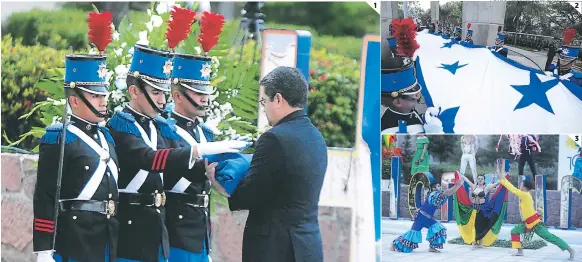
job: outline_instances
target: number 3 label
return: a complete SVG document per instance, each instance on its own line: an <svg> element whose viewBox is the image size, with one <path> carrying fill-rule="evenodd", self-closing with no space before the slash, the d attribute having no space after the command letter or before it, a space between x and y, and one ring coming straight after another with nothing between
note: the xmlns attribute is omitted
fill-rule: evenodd
<svg viewBox="0 0 582 262"><path fill-rule="evenodd" d="M582 134L570 134L569 136L577 145L582 147Z"/></svg>

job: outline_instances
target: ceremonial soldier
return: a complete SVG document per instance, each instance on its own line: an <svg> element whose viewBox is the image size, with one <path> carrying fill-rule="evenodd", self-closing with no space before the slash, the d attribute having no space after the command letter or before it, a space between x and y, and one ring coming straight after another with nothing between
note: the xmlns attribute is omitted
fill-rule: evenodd
<svg viewBox="0 0 582 262"><path fill-rule="evenodd" d="M429 33L431 34L435 34L435 23L429 23Z"/></svg>
<svg viewBox="0 0 582 262"><path fill-rule="evenodd" d="M165 184L167 199L167 224L170 240L171 253L169 261L185 261L200 262L207 261L210 247L210 214L209 205L210 183L206 176L205 162L198 162L196 170L196 176L190 179L179 176L169 178ZM172 122L176 123L177 134L180 136L179 147L186 147L213 142L214 135L211 129L202 123L201 119L205 114L210 101L209 95L214 92L209 80L211 73L211 57L182 54L174 54L174 69L172 73L171 91L175 107L171 114Z"/></svg>
<svg viewBox="0 0 582 262"><path fill-rule="evenodd" d="M472 34L473 34L473 30L469 28L471 28L471 23L468 23L467 26L467 34L465 40L462 42L460 43L463 45L473 45Z"/></svg>
<svg viewBox="0 0 582 262"><path fill-rule="evenodd" d="M411 58L418 46L415 42L405 40L410 39L410 35L415 33L414 25L411 20L404 19L402 20L394 20L396 31L396 39L400 53L396 54L394 47L382 51L382 74L381 101L382 111L381 126L382 134L407 133L420 133L425 132L437 133L442 132L442 126L434 128L433 123L428 125L423 118L417 111L415 107L421 102L421 86L416 79L414 63ZM425 125L429 129L425 131Z"/></svg>
<svg viewBox="0 0 582 262"><path fill-rule="evenodd" d="M576 34L576 29L566 29L563 34L564 36L562 46L556 51L560 54L556 63L557 64L552 65L553 75L563 80L568 80L578 85L582 85L582 73L574 71L573 66L577 60L581 49L580 45L573 45L573 41ZM550 60L553 59L553 54L551 58L548 53L548 61L552 61Z"/></svg>
<svg viewBox="0 0 582 262"><path fill-rule="evenodd" d="M200 171L193 167L200 157L227 152L238 152L247 146L247 142L237 141L229 141L201 144L195 146L178 148L178 136L173 125L160 116L166 103L165 93L170 91L170 76L172 68L171 53L136 44L127 79L128 92L131 98L129 103L121 112L117 112L108 123L111 129L112 135L117 144L116 149L119 157L121 170L119 177L120 199L120 210L119 214L120 226L118 256L120 261L167 261L170 250L167 229L165 225L165 208L166 196L164 192L164 181L178 181L182 176L191 181L196 181Z"/></svg>
<svg viewBox="0 0 582 262"><path fill-rule="evenodd" d="M498 28L498 32L497 37L495 41L495 46L492 46L488 48L493 52L496 52L505 57L507 57L508 53L508 49L505 47L504 46L504 36L505 36L503 32L501 32L502 28L502 26L499 26Z"/></svg>
<svg viewBox="0 0 582 262"><path fill-rule="evenodd" d="M461 38L462 32L462 28L457 26L455 29L454 35L454 39L457 41L461 41L463 39Z"/></svg>
<svg viewBox="0 0 582 262"><path fill-rule="evenodd" d="M447 39L451 38L451 26L447 24L446 26L445 24L445 38Z"/></svg>
<svg viewBox="0 0 582 262"><path fill-rule="evenodd" d="M63 127L62 123L47 127L45 135L40 139L40 149L37 178L34 195L33 251L38 254L37 262L71 261L96 262L115 261L116 257L118 229L118 221L116 217L118 196L117 180L118 176L118 160L114 147L114 142L107 128L102 123L107 115L107 107L108 83L106 79L106 58L102 54L109 42L96 39L110 39L112 15L107 12L101 14L89 13L90 40L95 42L101 55L66 55L65 61L64 92L72 113L70 121ZM95 34L95 29L105 34L101 36ZM94 20L105 21L95 26ZM55 199L58 199L58 205L55 209ZM94 28L100 25L105 28Z"/></svg>

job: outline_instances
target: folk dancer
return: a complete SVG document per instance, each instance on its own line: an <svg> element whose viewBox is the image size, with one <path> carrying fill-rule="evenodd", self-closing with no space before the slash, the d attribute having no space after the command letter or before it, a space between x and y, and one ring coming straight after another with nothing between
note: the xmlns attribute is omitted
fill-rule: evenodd
<svg viewBox="0 0 582 262"><path fill-rule="evenodd" d="M570 254L569 260L574 260L575 253L573 249L562 239L549 232L547 228L542 223L540 214L535 211L533 199L529 191L534 189L533 184L531 179L525 180L519 189L512 185L506 178L504 174L500 173L498 175L502 185L519 198L519 204L520 214L523 222L514 227L511 231L511 236L512 248L517 249L517 253L513 256L524 256L520 235L524 233L533 232L543 239L557 246L562 250L568 250Z"/></svg>
<svg viewBox="0 0 582 262"><path fill-rule="evenodd" d="M440 182L435 182L431 184L431 191L428 195L426 200L422 206L417 211L414 215L414 222L411 229L396 239L392 241L391 251L394 251L406 253L411 253L414 249L418 248L418 244L422 242L422 235L421 231L424 227L428 229L426 239L429 243L429 252L441 252L436 249L442 249L444 244L446 241L446 228L433 217L437 209L446 202L448 198L456 192L463 184L464 180L458 177L458 172L455 173L456 184L451 188L443 191Z"/></svg>
<svg viewBox="0 0 582 262"><path fill-rule="evenodd" d="M72 112L71 118L64 128L62 123L47 127L45 135L40 139L39 158L33 202L34 212L33 249L37 256L37 262L84 261L92 262L115 261L117 248L118 224L117 214L118 190L117 182L119 161L114 148L115 144L107 128L102 124L107 115L107 100L109 84L106 79L106 57L102 54L109 42L102 39L110 39L112 18L111 12L89 13L89 39L98 47L99 55L66 55L65 60L64 93ZM62 180L57 181L59 162L62 158ZM55 200L58 189L60 193L58 210L55 214ZM64 143L64 155L61 155L61 143ZM99 36L94 32L104 32ZM64 142L62 135L65 130Z"/></svg>

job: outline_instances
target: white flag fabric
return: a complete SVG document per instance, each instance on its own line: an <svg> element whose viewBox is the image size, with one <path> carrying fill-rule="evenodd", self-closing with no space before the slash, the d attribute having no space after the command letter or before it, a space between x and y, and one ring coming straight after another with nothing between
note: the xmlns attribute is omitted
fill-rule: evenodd
<svg viewBox="0 0 582 262"><path fill-rule="evenodd" d="M561 81L555 77L545 75L542 71L521 65L514 61L494 53L484 47L466 47L430 33L426 30L417 33L417 41L420 47L415 54L417 62L417 77L423 88L422 92L428 107L433 106L441 109L440 117L445 133L486 134L527 133L545 134L568 133L579 133L582 129L582 87L566 80Z"/></svg>

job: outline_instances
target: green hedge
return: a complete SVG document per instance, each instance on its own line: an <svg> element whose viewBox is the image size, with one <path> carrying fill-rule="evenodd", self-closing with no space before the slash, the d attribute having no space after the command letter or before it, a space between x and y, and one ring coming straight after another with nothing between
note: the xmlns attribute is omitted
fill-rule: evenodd
<svg viewBox="0 0 582 262"><path fill-rule="evenodd" d="M265 20L268 22L303 25L315 28L321 34L336 36L346 36L361 37L367 33L374 33L378 34L380 29L380 15L365 2L267 2L261 10L266 16Z"/></svg>
<svg viewBox="0 0 582 262"><path fill-rule="evenodd" d="M2 32L3 36L9 34L16 38L22 38L22 44L26 46L33 46L37 44L58 49L64 49L81 50L89 47L87 36L88 29L87 22L88 12L81 10L64 8L60 10L51 10L33 9L29 11L13 13L7 20ZM130 11L130 16L147 16L145 12Z"/></svg>
<svg viewBox="0 0 582 262"><path fill-rule="evenodd" d="M1 74L2 80L2 105L1 103L2 121L1 125L3 131L2 144L5 145L12 141L18 140L20 135L30 130L32 126L43 126L37 113L26 120L18 120L20 116L30 111L36 102L46 100L46 96L35 87L37 81L47 76L47 70L56 67L63 67L66 51L60 51L50 48L37 45L35 46L23 46L20 39L15 40L10 36L6 36L2 38L2 70ZM29 149L33 148L38 142L28 139L19 144L19 147Z"/></svg>
<svg viewBox="0 0 582 262"><path fill-rule="evenodd" d="M339 147L350 148L354 146L357 117L357 107L359 84L359 63L355 60L336 55L330 54L325 49L312 51L310 67L310 80L309 78L310 89L308 113L313 123L322 133L329 147Z"/></svg>
<svg viewBox="0 0 582 262"><path fill-rule="evenodd" d="M3 35L9 34L16 38L23 38L22 45L30 46L38 44L59 49L64 49L81 50L88 47L87 36L88 27L86 22L88 11L74 9L48 10L35 9L25 12L14 13L7 19ZM360 59L362 41L361 37L345 36L337 36L323 35L313 28L308 26L302 25L285 24L271 23L268 19L265 28L281 28L288 29L307 30L312 33L312 49L319 49L324 48L330 52L343 55L350 58L358 60ZM222 36L222 39L230 41L236 34L239 24L239 20L226 21ZM131 20L144 20L148 13L135 11L131 11L129 15ZM375 31L367 31L361 29L362 35L368 33L378 33L378 26Z"/></svg>

